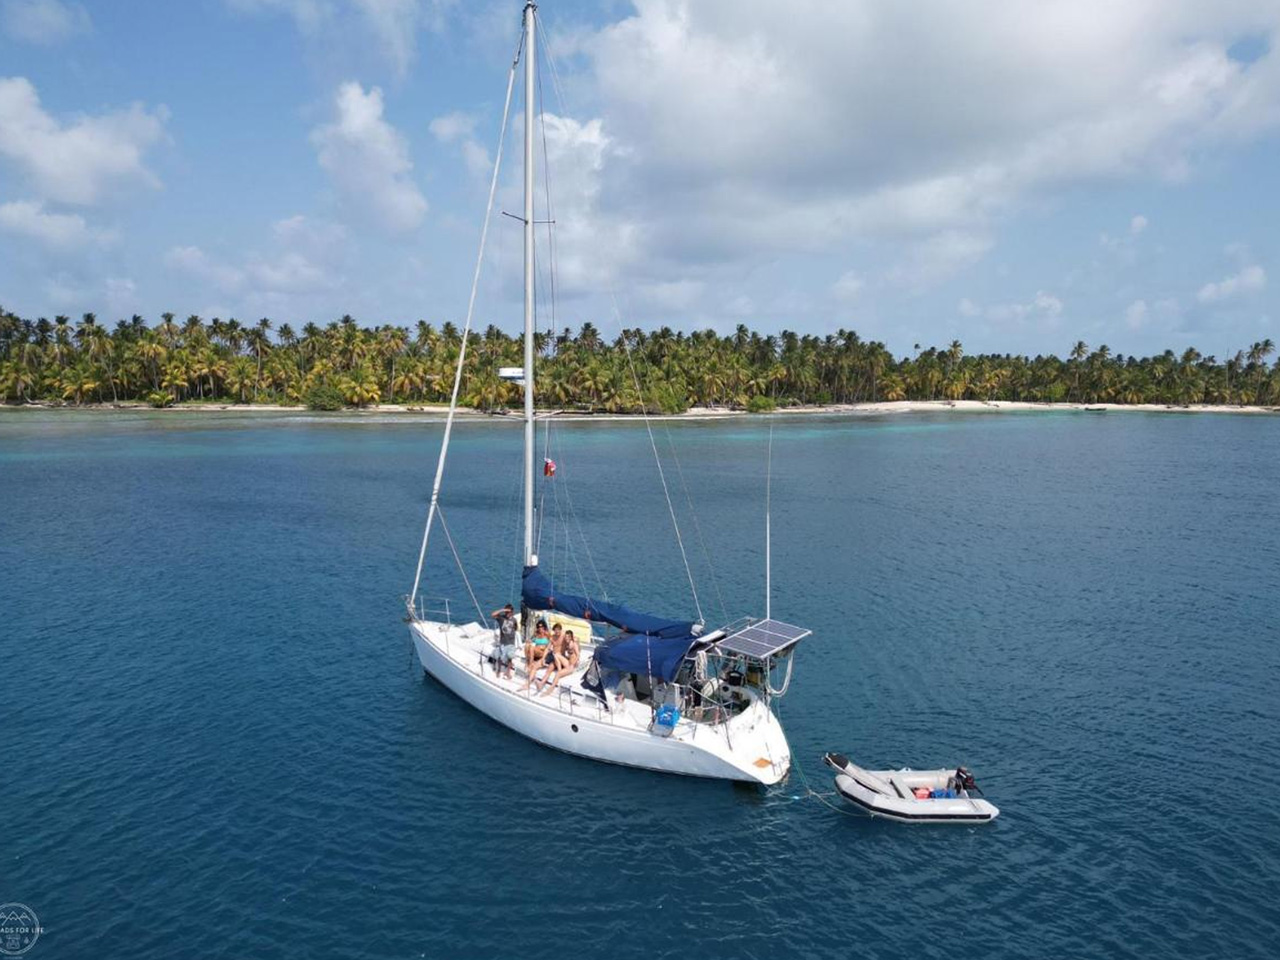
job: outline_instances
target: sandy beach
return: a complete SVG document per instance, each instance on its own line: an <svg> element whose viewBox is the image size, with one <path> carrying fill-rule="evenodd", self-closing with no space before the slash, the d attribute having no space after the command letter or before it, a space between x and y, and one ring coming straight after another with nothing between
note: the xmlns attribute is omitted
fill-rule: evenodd
<svg viewBox="0 0 1280 960"><path fill-rule="evenodd" d="M1279 415L1280 407L1220 405L1115 404L1050 403L974 400L940 401L897 401L781 407L769 413L755 413L724 407L694 407L680 414L652 415L650 419L723 419L741 417L832 415L878 416L915 413L972 414L1048 412L1113 413L1141 412L1145 413ZM448 414L448 405L383 404L319 414L301 405L205 403L181 404L166 408L153 408L145 403L54 405L50 404L0 405L0 410L17 414L32 411L76 411L88 413L123 413L236 415L301 414L357 418L389 415L418 416L438 419ZM566 419L601 420L628 420L638 418L637 414L592 413L540 408L539 415ZM458 415L465 418L500 419L520 419L520 412L487 413L468 408L459 408Z"/></svg>

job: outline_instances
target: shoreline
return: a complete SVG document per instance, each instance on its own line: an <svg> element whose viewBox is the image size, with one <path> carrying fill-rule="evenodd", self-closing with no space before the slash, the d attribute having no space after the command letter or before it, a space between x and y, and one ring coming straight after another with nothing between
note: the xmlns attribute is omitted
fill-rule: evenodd
<svg viewBox="0 0 1280 960"><path fill-rule="evenodd" d="M1280 415L1280 407L1199 404L1185 405L1007 401L941 400L933 401L887 401L783 407L761 414L722 407L694 407L677 414L651 414L649 420L708 420L755 417L831 415L857 415L870 416L915 413L976 413L1075 412L1086 413L1141 412L1146 413ZM330 411L314 411L302 405L211 403L199 403L158 408L138 402L75 404L0 404L0 411L27 411L105 413L150 413L160 416L176 414L303 414L313 416L351 418L390 416L441 418L447 416L449 406L390 404ZM545 409L538 411L539 417L587 421L623 421L640 419L640 414L598 413ZM488 413L468 408L459 408L456 415L469 419L521 421L519 411Z"/></svg>

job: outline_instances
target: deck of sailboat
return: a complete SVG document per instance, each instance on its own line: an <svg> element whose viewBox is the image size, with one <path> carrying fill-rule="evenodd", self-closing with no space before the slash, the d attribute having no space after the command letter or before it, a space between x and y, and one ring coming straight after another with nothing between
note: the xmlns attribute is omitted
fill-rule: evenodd
<svg viewBox="0 0 1280 960"><path fill-rule="evenodd" d="M544 672L536 669L534 681L526 687L527 663L521 646L518 652L511 679L497 668L492 656L496 651L496 632L477 623L461 625L414 621L413 626L425 633L435 633L445 643L435 645L454 664L488 685L531 705L580 720L596 721L618 728L649 732L653 726L654 706L650 702L609 696L606 702L580 684L589 666L598 637L582 644L579 668L560 677L554 686L546 684L540 693L537 686ZM699 729L713 730L717 728L754 726L746 712L732 718L716 722L682 716L670 736L676 740L695 737Z"/></svg>
<svg viewBox="0 0 1280 960"><path fill-rule="evenodd" d="M581 645L580 664L575 670L560 677L553 687L548 682L539 693L537 686L545 672L536 668L534 681L526 686L528 677L527 662L522 650L517 653L512 677L508 679L491 660L496 641L495 631L476 624L447 626L445 632L448 638L445 654L459 666L506 693L547 709L577 717L582 716L616 725L630 726L642 731L648 729L652 720L652 711L649 705L634 701L611 699L607 704L580 684L590 662L595 644L589 641Z"/></svg>
<svg viewBox="0 0 1280 960"><path fill-rule="evenodd" d="M491 658L495 651L495 631L478 623L460 625L416 618L409 621L415 645L425 669L462 698L502 724L550 747L594 759L674 773L773 784L785 777L790 767L790 750L777 719L763 700L751 698L731 715L716 714L704 717L680 715L670 730L657 725L654 702L609 694L607 702L580 684L593 652L591 645L583 644L583 667L560 679L550 695L542 696L534 688L525 689L526 674L523 655L511 679L499 674Z"/></svg>

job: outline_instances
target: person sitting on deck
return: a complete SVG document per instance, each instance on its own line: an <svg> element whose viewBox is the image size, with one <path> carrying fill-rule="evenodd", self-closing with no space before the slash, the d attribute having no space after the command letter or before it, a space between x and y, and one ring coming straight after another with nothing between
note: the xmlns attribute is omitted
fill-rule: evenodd
<svg viewBox="0 0 1280 960"><path fill-rule="evenodd" d="M580 660L580 648L571 629L564 632L561 645L554 658L554 669L549 671L543 682L546 689L540 687L541 695L546 696L554 689L562 678L571 673L577 668Z"/></svg>
<svg viewBox="0 0 1280 960"><path fill-rule="evenodd" d="M527 690L532 682L536 672L541 666L551 648L550 643L551 639L548 634L546 621L540 618L536 623L534 633L525 646L526 672L526 681L522 689Z"/></svg>
<svg viewBox="0 0 1280 960"><path fill-rule="evenodd" d="M517 628L513 605L508 602L505 606L493 612L491 616L496 622L498 626L497 669L500 674L505 666L507 679L512 679L514 674L514 662L516 650L516 638Z"/></svg>
<svg viewBox="0 0 1280 960"><path fill-rule="evenodd" d="M537 671L545 669L546 673L538 684L536 689L540 692L547 679L554 673L556 664L563 642L562 624L557 623L553 628L550 641L547 647L545 656L537 667L532 667L529 672L530 683L535 678Z"/></svg>

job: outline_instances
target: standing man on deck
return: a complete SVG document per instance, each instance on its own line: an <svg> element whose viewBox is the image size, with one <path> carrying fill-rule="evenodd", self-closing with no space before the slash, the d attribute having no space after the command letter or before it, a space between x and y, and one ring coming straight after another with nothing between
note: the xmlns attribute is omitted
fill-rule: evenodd
<svg viewBox="0 0 1280 960"><path fill-rule="evenodd" d="M498 637L497 669L500 674L505 666L505 675L508 680L513 679L514 673L514 660L516 652L516 640L517 628L513 605L508 603L503 607L495 611L491 615L497 623Z"/></svg>

